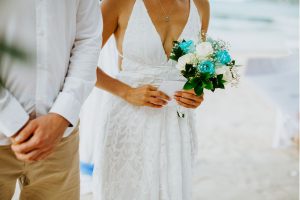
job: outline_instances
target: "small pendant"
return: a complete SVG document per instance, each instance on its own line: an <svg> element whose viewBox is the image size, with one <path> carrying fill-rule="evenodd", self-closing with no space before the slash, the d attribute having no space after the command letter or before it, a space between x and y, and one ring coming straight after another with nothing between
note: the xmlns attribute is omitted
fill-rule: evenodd
<svg viewBox="0 0 300 200"><path fill-rule="evenodd" d="M169 22L170 21L170 17L168 16L164 18L165 20L165 22Z"/></svg>

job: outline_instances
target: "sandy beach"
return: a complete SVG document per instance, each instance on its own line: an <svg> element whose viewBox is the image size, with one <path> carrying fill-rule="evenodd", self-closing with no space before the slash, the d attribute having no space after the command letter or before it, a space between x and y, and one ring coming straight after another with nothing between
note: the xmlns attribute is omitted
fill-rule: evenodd
<svg viewBox="0 0 300 200"><path fill-rule="evenodd" d="M205 103L198 113L199 125L198 123L199 135L199 151L195 168L195 173L194 200L297 200L299 195L298 178L298 152L296 147L292 147L283 149L276 149L272 148L272 144L274 136L276 111L272 106L258 95L246 81L241 81L240 87L224 91L218 91L215 95L207 94Z"/></svg>

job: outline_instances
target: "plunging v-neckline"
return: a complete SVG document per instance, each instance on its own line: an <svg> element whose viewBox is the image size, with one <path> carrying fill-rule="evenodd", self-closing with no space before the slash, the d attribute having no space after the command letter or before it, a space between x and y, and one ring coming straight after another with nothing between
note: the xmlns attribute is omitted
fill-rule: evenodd
<svg viewBox="0 0 300 200"><path fill-rule="evenodd" d="M170 51L169 56L164 46L164 44L161 35L158 31L158 30L151 17L145 4L144 0L142 0L142 3L145 10L147 16L153 28L155 33L159 40L159 42L163 52L164 52L164 55L167 62L170 61ZM191 4L193 0L189 0L189 14L184 26L183 27L178 36L177 39L178 40L180 39L185 31L185 30L189 23L191 15L192 5L193 4Z"/></svg>

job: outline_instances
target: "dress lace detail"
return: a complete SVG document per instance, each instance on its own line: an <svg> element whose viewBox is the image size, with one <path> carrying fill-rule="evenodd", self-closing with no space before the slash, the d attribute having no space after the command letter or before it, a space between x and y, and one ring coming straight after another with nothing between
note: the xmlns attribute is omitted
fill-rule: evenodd
<svg viewBox="0 0 300 200"><path fill-rule="evenodd" d="M195 148L195 136L191 122L193 114L187 110L186 118L177 118L177 107L168 107L161 109L154 109L146 107L139 107L131 105L119 98L110 95L107 107L107 119L98 123L103 123L104 133L104 143L99 145L95 164L94 179L94 193L95 199L108 200L191 200L191 175L192 155ZM133 86L148 84L158 85L164 80L181 79L172 62L166 58L164 50L160 47L161 43L160 39L156 36L142 0L136 0L124 38L122 71L118 74L117 78ZM200 21L198 12L192 0L191 0L190 17L181 37L196 39L200 30Z"/></svg>

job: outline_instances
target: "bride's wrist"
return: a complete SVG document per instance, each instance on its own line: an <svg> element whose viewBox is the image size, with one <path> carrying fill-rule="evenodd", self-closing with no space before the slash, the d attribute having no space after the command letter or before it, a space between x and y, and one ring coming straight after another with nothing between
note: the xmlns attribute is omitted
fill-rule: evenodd
<svg viewBox="0 0 300 200"><path fill-rule="evenodd" d="M131 91L135 88L133 88L129 86L127 86L124 90L123 88L119 94L119 98L120 97L126 101L128 101L128 96L129 98Z"/></svg>

